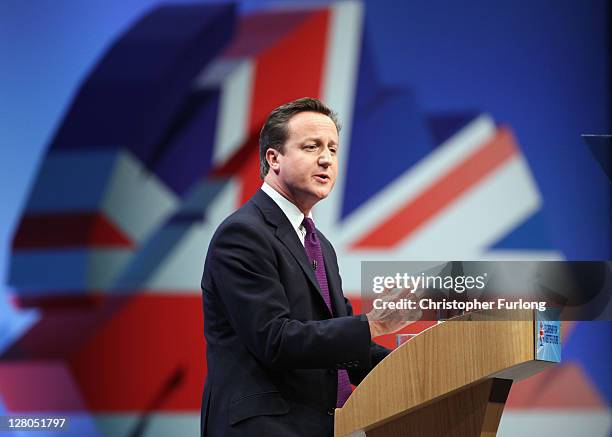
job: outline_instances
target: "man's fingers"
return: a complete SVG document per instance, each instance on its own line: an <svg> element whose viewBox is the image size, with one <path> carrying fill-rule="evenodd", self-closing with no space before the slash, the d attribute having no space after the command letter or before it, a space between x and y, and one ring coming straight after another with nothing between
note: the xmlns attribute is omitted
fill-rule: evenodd
<svg viewBox="0 0 612 437"><path fill-rule="evenodd" d="M414 297L419 299L424 296L427 290L423 288L419 288L415 290Z"/></svg>
<svg viewBox="0 0 612 437"><path fill-rule="evenodd" d="M409 288L388 288L383 291L382 298L386 300L394 300L402 298L408 298L414 295L413 289ZM395 293L394 290L398 290Z"/></svg>

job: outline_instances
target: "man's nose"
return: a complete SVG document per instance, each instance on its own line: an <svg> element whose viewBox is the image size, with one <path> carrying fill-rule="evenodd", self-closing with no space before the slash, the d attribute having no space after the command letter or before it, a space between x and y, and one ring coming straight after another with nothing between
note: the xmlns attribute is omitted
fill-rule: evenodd
<svg viewBox="0 0 612 437"><path fill-rule="evenodd" d="M330 166L333 162L331 153L328 149L324 149L320 155L319 156L319 164L326 167Z"/></svg>

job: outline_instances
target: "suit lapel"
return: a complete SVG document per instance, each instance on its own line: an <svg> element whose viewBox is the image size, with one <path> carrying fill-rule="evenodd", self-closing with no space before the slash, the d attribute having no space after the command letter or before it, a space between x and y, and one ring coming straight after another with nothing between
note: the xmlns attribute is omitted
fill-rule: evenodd
<svg viewBox="0 0 612 437"><path fill-rule="evenodd" d="M262 212L264 217L268 222L276 227L275 235L289 250L312 284L326 309L327 309L321 290L304 248L295 231L291 224L283 212L270 197L261 190L258 190L252 199ZM326 266L328 257L324 254ZM329 281L329 271L328 273L328 283Z"/></svg>
<svg viewBox="0 0 612 437"><path fill-rule="evenodd" d="M276 235L279 240L288 248L312 284L316 289L323 300L323 298L319 285L311 265L309 261L304 248L295 232L294 228L289 223L288 227L284 226L280 226L277 228Z"/></svg>

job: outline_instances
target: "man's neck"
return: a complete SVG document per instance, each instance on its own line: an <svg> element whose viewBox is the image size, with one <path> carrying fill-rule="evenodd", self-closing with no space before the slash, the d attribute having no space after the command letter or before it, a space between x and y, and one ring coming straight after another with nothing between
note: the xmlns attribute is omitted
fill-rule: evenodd
<svg viewBox="0 0 612 437"><path fill-rule="evenodd" d="M278 182L275 178L266 177L264 180L267 184L283 197L293 204L303 213L305 217L309 217L312 207L315 205L309 205L307 206L302 203L297 201L293 195L280 184Z"/></svg>

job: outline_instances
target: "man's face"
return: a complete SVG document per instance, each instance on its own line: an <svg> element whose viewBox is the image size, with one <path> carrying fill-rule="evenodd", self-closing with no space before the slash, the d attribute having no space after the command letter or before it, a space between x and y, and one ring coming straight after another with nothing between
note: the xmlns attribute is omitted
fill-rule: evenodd
<svg viewBox="0 0 612 437"><path fill-rule="evenodd" d="M271 166L271 171L275 172L278 184L283 194L303 211L309 211L316 202L327 197L334 185L337 173L337 164L338 134L335 124L329 117L323 114L314 112L302 112L293 116L288 123L288 138L284 145L282 153L276 153L276 165Z"/></svg>

